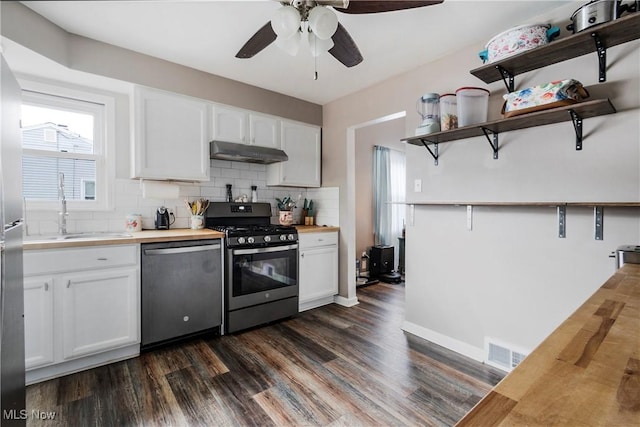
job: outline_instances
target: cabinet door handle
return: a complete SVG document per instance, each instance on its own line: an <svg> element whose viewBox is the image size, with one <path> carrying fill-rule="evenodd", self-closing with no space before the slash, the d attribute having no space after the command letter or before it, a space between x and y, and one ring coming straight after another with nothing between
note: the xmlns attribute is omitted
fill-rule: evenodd
<svg viewBox="0 0 640 427"><path fill-rule="evenodd" d="M70 288L71 284L71 280L68 280L67 282L67 286L65 287Z"/></svg>
<svg viewBox="0 0 640 427"><path fill-rule="evenodd" d="M47 291L49 290L49 286L48 282L45 282L44 285L44 290Z"/></svg>
<svg viewBox="0 0 640 427"><path fill-rule="evenodd" d="M304 258L304 253L301 253L301 258Z"/></svg>
<svg viewBox="0 0 640 427"><path fill-rule="evenodd" d="M96 259L99 261L106 261L109 259L105 257L100 257Z"/></svg>

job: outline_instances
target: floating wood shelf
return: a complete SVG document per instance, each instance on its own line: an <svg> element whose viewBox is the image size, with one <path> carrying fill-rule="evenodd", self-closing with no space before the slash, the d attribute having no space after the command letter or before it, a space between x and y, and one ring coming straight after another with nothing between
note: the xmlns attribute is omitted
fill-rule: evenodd
<svg viewBox="0 0 640 427"><path fill-rule="evenodd" d="M513 85L513 76L591 53L597 52L599 67L599 82L606 81L606 49L621 44L635 40L640 38L640 13L636 12L566 37L557 40L543 46L538 47L487 65L471 70L470 73L486 83L490 83L504 79L510 92L514 90ZM511 80L511 88L507 83L507 79Z"/></svg>
<svg viewBox="0 0 640 427"><path fill-rule="evenodd" d="M525 114L518 116L481 123L463 127L452 130L405 138L401 140L413 145L425 146L435 160L435 164L438 165L438 144L468 138L485 135L490 144L495 158L498 159L498 134L504 132L551 124L569 121L573 121L576 134L576 149L580 150L582 146L582 120L587 118L616 113L615 108L609 99L599 99L577 103L567 106ZM434 145L433 151L428 145Z"/></svg>
<svg viewBox="0 0 640 427"><path fill-rule="evenodd" d="M518 116L481 123L463 127L452 130L405 138L401 140L414 145L423 145L422 140L430 144L447 142L484 135L483 127L494 133L498 133L557 123L572 120L568 110L572 110L584 119L617 112L609 99L599 99L579 103L567 106L525 114Z"/></svg>

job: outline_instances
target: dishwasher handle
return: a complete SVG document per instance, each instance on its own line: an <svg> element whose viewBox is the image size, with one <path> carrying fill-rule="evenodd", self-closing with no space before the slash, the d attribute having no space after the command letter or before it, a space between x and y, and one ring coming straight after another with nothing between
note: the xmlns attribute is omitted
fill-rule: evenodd
<svg viewBox="0 0 640 427"><path fill-rule="evenodd" d="M214 245L190 246L170 248L149 249L145 249L144 252L145 255L167 255L187 253L204 251L217 250L221 248L221 244L212 244Z"/></svg>

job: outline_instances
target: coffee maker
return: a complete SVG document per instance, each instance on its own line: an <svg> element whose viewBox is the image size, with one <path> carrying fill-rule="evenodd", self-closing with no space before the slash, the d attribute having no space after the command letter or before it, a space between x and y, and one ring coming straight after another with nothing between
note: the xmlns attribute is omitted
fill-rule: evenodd
<svg viewBox="0 0 640 427"><path fill-rule="evenodd" d="M171 212L170 212L166 207L162 206L157 209L156 213L155 222L155 228L158 230L168 230L173 222L175 222L175 218ZM174 217L172 222L170 217Z"/></svg>

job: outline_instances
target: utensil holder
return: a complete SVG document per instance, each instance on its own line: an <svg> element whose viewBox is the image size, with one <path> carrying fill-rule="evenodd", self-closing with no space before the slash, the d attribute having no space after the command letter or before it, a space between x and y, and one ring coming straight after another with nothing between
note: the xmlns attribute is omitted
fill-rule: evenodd
<svg viewBox="0 0 640 427"><path fill-rule="evenodd" d="M204 215L191 215L190 222L191 229L203 229L204 227Z"/></svg>

